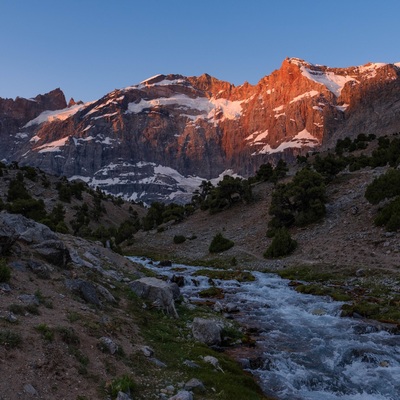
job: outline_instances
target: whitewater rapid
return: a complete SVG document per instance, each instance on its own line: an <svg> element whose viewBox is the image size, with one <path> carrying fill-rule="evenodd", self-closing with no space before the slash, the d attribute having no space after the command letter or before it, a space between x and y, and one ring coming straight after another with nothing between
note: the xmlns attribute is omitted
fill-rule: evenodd
<svg viewBox="0 0 400 400"><path fill-rule="evenodd" d="M256 281L240 283L234 280L222 280L214 279L214 284L224 290L225 298L219 301L224 304L235 303L241 312L235 314L235 319L243 325L256 327L258 332L257 345L261 362L260 368L251 371L256 377L265 393L283 400L400 400L400 335L395 335L380 329L375 323L349 318L340 318L340 311L343 303L334 301L327 297L300 294L288 286L288 281L274 274L252 272ZM182 295L189 300L198 300L198 292L210 286L208 277L195 277L195 285L191 275L201 268L174 263L171 267L158 267L149 260L137 257L130 257L131 261L138 262L161 275L171 276L176 275L185 276L185 284L181 289Z"/></svg>

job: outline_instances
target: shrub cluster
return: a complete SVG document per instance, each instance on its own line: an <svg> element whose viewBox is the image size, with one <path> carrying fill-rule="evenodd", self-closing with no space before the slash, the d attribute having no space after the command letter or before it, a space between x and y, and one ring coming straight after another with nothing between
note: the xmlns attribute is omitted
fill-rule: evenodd
<svg viewBox="0 0 400 400"><path fill-rule="evenodd" d="M229 208L238 201L249 202L252 200L252 194L250 182L247 180L236 177L225 175L222 180L218 182L217 186L214 186L210 181L203 181L198 190L195 191L192 199L192 203L194 207L204 210L208 210L212 214L222 211Z"/></svg>
<svg viewBox="0 0 400 400"><path fill-rule="evenodd" d="M397 231L400 227L400 171L396 169L389 169L385 174L375 179L367 188L365 194L366 199L372 204L377 204L386 199L394 199L380 209L377 216L374 221L377 226L385 226L388 231Z"/></svg>
<svg viewBox="0 0 400 400"><path fill-rule="evenodd" d="M233 247L234 246L234 242L226 238L220 233L219 233L214 236L214 237L209 247L209 252L212 253L217 253L225 251Z"/></svg>
<svg viewBox="0 0 400 400"><path fill-rule="evenodd" d="M325 214L325 207L326 197L324 179L320 174L306 167L296 173L292 181L286 184L279 184L273 193L270 207L269 214L273 216L269 224L269 236L274 236L275 230L283 227L302 226L321 220Z"/></svg>
<svg viewBox="0 0 400 400"><path fill-rule="evenodd" d="M192 204L182 205L176 204L174 203L166 204L158 202L153 202L147 212L146 216L142 220L142 226L144 230L150 230L156 228L163 223L166 223L171 221L180 222L188 216L194 212L194 208Z"/></svg>
<svg viewBox="0 0 400 400"><path fill-rule="evenodd" d="M185 242L186 241L186 237L182 235L175 235L173 239L173 242L176 244L180 244Z"/></svg>
<svg viewBox="0 0 400 400"><path fill-rule="evenodd" d="M280 180L285 177L288 171L288 168L286 163L283 159L279 159L274 169L271 163L262 164L256 172L255 178L251 178L251 181L266 182L271 182L276 183Z"/></svg>
<svg viewBox="0 0 400 400"><path fill-rule="evenodd" d="M286 228L281 228L276 231L272 242L265 252L264 255L265 258L278 258L286 256L292 253L297 247L297 242L293 239L291 237L289 233Z"/></svg>
<svg viewBox="0 0 400 400"><path fill-rule="evenodd" d="M5 260L4 259L0 259L0 283L2 283L9 282L9 281L11 277L11 270L7 265Z"/></svg>

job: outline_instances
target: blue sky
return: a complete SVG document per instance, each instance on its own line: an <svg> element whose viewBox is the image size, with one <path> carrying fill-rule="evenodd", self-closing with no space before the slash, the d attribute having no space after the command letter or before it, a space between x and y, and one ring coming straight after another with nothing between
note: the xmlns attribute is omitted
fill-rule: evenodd
<svg viewBox="0 0 400 400"><path fill-rule="evenodd" d="M239 86L246 81L255 84L264 76L279 68L285 57L298 57L313 63L337 67L360 65L370 62L400 62L399 29L400 2L396 0L375 1L367 0L328 1L324 0L242 0L164 0L114 0L0 0L0 98L31 97L60 87L68 99L88 101L97 99L114 89L132 85L158 73L175 73L191 76L206 73Z"/></svg>

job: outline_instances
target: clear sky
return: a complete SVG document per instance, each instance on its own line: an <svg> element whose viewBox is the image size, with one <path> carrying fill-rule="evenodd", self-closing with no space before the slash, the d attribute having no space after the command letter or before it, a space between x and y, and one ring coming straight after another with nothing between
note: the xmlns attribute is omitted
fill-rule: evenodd
<svg viewBox="0 0 400 400"><path fill-rule="evenodd" d="M239 86L246 81L254 84L279 67L286 57L298 57L313 63L337 67L344 67L372 62L400 62L399 32L400 0L335 0L139 0L0 0L0 98L33 97L59 87L64 91L68 102L71 96L76 100L91 101L99 98L116 88L130 86L159 73L174 73L190 76L206 73Z"/></svg>

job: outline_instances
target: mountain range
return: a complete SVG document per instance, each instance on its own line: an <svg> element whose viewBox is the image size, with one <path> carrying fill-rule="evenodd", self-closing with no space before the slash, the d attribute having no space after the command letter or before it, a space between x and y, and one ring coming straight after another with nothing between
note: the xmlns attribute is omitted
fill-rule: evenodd
<svg viewBox="0 0 400 400"><path fill-rule="evenodd" d="M353 138L362 133L380 136L400 130L400 64L370 63L359 67L337 68L311 64L296 58L284 59L280 68L254 85L247 83L236 86L205 74L198 77L187 77L180 75L157 75L136 85L113 91L98 100L85 103L70 100L68 104L62 91L58 89L31 99L0 99L0 160L38 167L49 173L82 180L107 192L135 201L187 202L203 180L216 180L225 174L249 177L265 162L276 163L279 158L290 161L311 151L328 149L335 146L337 139L347 137Z"/></svg>

